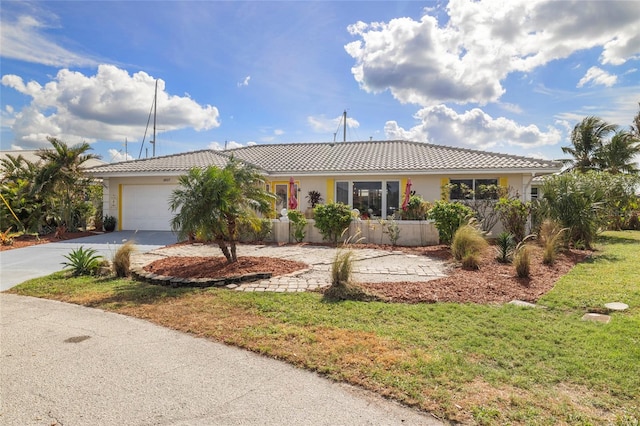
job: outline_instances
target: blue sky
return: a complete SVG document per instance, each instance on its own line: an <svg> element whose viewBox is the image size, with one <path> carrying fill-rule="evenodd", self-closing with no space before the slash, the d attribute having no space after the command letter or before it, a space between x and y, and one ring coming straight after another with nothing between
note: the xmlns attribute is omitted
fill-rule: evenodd
<svg viewBox="0 0 640 426"><path fill-rule="evenodd" d="M640 94L640 1L485 1L454 0L448 1L197 2L97 1L62 1L28 2L1 1L1 120L0 143L2 150L47 148L46 136L55 136L71 144L87 140L106 162L125 159L125 139L129 158L151 155L150 135L142 142L158 78L156 156L194 150L270 143L323 142L342 139L341 117L344 109L348 116L347 141L401 139L552 159L563 158L561 147L568 145L571 128L584 117L593 114L627 129L638 110Z"/></svg>

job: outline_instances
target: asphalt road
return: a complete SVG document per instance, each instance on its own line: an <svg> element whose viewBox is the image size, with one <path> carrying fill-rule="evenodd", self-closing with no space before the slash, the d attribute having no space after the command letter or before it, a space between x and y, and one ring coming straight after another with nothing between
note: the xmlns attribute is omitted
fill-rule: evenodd
<svg viewBox="0 0 640 426"><path fill-rule="evenodd" d="M59 302L0 293L0 424L5 425L355 425L436 425L441 423L431 417L351 386L334 383L317 375L268 358L154 325L145 321L99 310Z"/></svg>

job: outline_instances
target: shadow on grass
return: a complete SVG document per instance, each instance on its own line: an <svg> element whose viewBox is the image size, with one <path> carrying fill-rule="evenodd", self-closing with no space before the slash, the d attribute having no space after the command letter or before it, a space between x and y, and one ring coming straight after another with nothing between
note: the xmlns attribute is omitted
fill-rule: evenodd
<svg viewBox="0 0 640 426"><path fill-rule="evenodd" d="M178 298L186 294L193 293L202 290L193 288L174 288L155 285L133 280L123 282L119 279L109 278L105 278L100 281L107 283L115 281L121 281L122 283L113 285L113 293L101 298L96 299L86 304L86 306L93 307L115 304L131 304L135 305L152 304L169 299L173 299Z"/></svg>
<svg viewBox="0 0 640 426"><path fill-rule="evenodd" d="M640 239L638 238L623 237L618 235L614 236L610 235L598 235L596 242L600 244L623 244L621 245L635 244L640 245ZM640 232L638 232L638 236L640 236Z"/></svg>

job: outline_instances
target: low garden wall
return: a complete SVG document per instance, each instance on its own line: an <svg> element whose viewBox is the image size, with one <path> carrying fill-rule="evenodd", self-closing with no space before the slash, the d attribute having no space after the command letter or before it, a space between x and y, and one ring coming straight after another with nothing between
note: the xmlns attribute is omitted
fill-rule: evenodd
<svg viewBox="0 0 640 426"><path fill-rule="evenodd" d="M436 245L440 242L438 232L433 222L429 221L416 221L400 220L395 222L399 229L399 235L396 244L402 246L419 246ZM354 243L357 238L362 243L385 244L391 244L388 234L383 232L384 228L383 224L376 220L353 220L349 228L349 233L341 239L345 240L351 236ZM269 242L284 243L295 242L293 235L293 224L287 220L272 219L272 231L265 241ZM324 242L321 233L316 227L314 219L308 219L305 238L302 242L319 243Z"/></svg>

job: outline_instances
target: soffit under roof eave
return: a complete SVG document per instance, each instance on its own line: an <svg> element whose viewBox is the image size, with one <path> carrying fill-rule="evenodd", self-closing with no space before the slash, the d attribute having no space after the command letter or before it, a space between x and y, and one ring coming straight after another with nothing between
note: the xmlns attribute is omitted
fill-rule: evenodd
<svg viewBox="0 0 640 426"><path fill-rule="evenodd" d="M373 170L351 171L341 171L341 170L317 172L291 171L268 172L267 177L272 178L288 178L292 176L325 177L340 176L350 176L373 175L387 176L408 175L452 175L469 174L478 175L487 174L491 175L500 174L524 174L529 175L533 174L538 175L550 174L559 172L562 168L550 167L545 168L528 168L524 169L518 168L466 169L449 169L427 170L397 170L389 171Z"/></svg>
<svg viewBox="0 0 640 426"><path fill-rule="evenodd" d="M187 174L189 171L168 171L146 172L135 171L119 172L108 172L100 173L98 170L93 172L86 172L94 177L107 178L127 178L150 177L175 177Z"/></svg>

